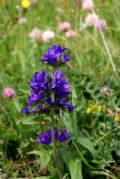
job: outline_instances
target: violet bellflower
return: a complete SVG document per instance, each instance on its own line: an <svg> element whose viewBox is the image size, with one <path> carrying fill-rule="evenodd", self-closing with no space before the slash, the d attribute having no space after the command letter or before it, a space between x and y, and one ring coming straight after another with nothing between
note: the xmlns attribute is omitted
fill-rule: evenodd
<svg viewBox="0 0 120 179"><path fill-rule="evenodd" d="M41 60L39 61L44 62L46 62L51 65L60 65L64 64L70 60L71 60L71 58L67 53L67 49L63 47L56 45L54 45L48 48L48 53L44 54Z"/></svg>
<svg viewBox="0 0 120 179"><path fill-rule="evenodd" d="M70 137L71 139L71 136L66 129L62 130L60 134L59 133L57 128L55 128L54 131L54 136L55 142L60 142L61 143L69 139ZM39 138L38 138L37 142L42 144L49 145L52 143L52 132L53 131L49 130L44 133L39 134Z"/></svg>
<svg viewBox="0 0 120 179"><path fill-rule="evenodd" d="M70 113L73 109L73 105L68 102L67 100L69 93L70 95L70 90L71 84L68 83L64 75L61 71L57 69L53 75L53 77L44 70L43 69L41 73L37 72L35 73L29 84L31 88L31 94L28 99L28 107L22 109L22 112L26 114L30 114L45 113L49 113L51 108L57 113L59 113L60 109L60 108L64 108L66 107Z"/></svg>

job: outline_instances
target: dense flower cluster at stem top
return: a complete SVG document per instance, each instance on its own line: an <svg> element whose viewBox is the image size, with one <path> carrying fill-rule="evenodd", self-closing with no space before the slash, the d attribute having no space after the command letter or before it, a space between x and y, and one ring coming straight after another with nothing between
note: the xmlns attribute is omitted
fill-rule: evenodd
<svg viewBox="0 0 120 179"><path fill-rule="evenodd" d="M69 134L68 133L66 129L65 128L62 132L61 130L60 136L58 130L59 129L55 128L54 133L54 138L55 142L60 142L61 143L65 141L70 138L71 138L71 135ZM52 141L52 132L53 131L49 130L44 133L42 133L39 135L39 139L36 141L39 143L47 145L50 145Z"/></svg>
<svg viewBox="0 0 120 179"><path fill-rule="evenodd" d="M40 61L42 62L46 62L51 65L61 65L69 61L70 59L71 61L71 58L67 53L66 51L67 49L63 47L56 45L54 45L48 48L48 53L44 54L41 60Z"/></svg>
<svg viewBox="0 0 120 179"><path fill-rule="evenodd" d="M68 104L67 98L70 93L70 90L71 84L68 83L64 75L61 71L57 69L52 76L49 74L44 70L43 69L41 73L37 72L36 72L31 81L29 84L32 90L31 91L31 96L29 96L28 101L28 106L27 108L23 108L22 111L23 113L28 114L33 113L31 114L42 113L49 113L51 108L57 113L59 113L61 107L62 108L67 107L67 108L70 113L73 109L73 105L69 103Z"/></svg>

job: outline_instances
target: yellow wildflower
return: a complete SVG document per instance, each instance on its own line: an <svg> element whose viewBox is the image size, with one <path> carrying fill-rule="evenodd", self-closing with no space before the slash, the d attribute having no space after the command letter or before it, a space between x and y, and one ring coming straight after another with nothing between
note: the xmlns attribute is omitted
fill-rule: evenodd
<svg viewBox="0 0 120 179"><path fill-rule="evenodd" d="M96 105L96 107L95 107L97 112L100 112L102 110L102 106L100 105Z"/></svg>
<svg viewBox="0 0 120 179"><path fill-rule="evenodd" d="M91 113L92 111L92 110L89 106L86 110L86 113Z"/></svg>
<svg viewBox="0 0 120 179"><path fill-rule="evenodd" d="M86 111L86 113L98 112L102 112L100 111L103 110L105 106L103 105L99 105L94 103L96 102L91 102L87 108Z"/></svg>
<svg viewBox="0 0 120 179"><path fill-rule="evenodd" d="M93 112L95 105L95 103L93 102L91 103L90 103L86 110L86 113L89 113Z"/></svg>
<svg viewBox="0 0 120 179"><path fill-rule="evenodd" d="M22 0L21 3L22 7L26 9L30 6L30 4L29 0Z"/></svg>

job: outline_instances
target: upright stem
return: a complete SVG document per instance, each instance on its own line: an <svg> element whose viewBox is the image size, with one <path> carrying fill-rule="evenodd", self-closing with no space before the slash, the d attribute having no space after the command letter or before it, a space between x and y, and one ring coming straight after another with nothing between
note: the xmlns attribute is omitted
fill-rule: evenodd
<svg viewBox="0 0 120 179"><path fill-rule="evenodd" d="M109 59L110 62L114 72L116 72L116 68L113 62L112 57L109 50L108 46L105 40L104 35L101 29L100 31L99 31L103 41L106 51L108 55Z"/></svg>
<svg viewBox="0 0 120 179"><path fill-rule="evenodd" d="M66 11L67 7L68 0L64 0L64 8Z"/></svg>
<svg viewBox="0 0 120 179"><path fill-rule="evenodd" d="M43 134L44 132L43 127L41 123L42 122L39 122L41 131L42 131Z"/></svg>
<svg viewBox="0 0 120 179"><path fill-rule="evenodd" d="M54 130L55 132L54 119L54 112L51 108L51 122L52 136L52 141L53 149L53 153L56 164L57 170L58 170L59 178L62 179L62 174L60 166L59 160L56 149L55 138L55 134Z"/></svg>

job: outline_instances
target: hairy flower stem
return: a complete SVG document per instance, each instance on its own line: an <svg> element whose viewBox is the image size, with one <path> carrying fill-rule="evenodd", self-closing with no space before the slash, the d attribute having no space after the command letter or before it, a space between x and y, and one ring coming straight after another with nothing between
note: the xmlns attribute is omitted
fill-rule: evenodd
<svg viewBox="0 0 120 179"><path fill-rule="evenodd" d="M58 170L59 178L62 179L62 174L60 166L59 160L56 149L55 138L55 134L54 130L55 132L54 119L54 112L55 111L51 110L51 123L52 137L52 141L53 149L53 153L56 164L57 170Z"/></svg>

